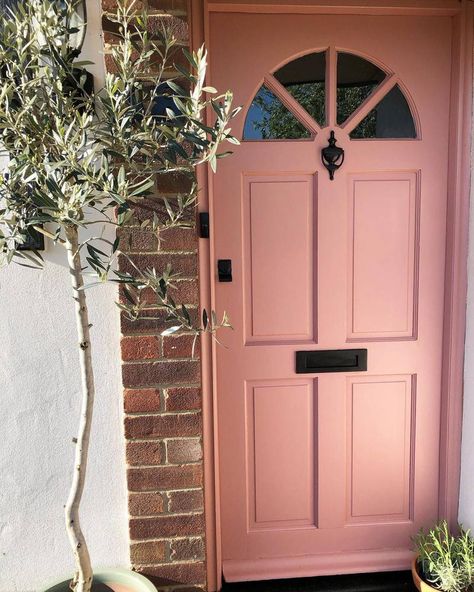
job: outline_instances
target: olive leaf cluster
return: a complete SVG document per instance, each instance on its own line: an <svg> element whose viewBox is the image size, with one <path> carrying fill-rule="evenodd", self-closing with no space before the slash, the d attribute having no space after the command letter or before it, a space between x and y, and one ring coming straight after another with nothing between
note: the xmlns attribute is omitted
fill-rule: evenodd
<svg viewBox="0 0 474 592"><path fill-rule="evenodd" d="M426 533L422 530L417 534L414 540L418 556L418 563L423 579L434 587L444 592L467 592L473 590L474 578L474 540L469 531L460 527L458 536L452 534L446 521L442 521Z"/></svg>
<svg viewBox="0 0 474 592"><path fill-rule="evenodd" d="M215 89L205 86L206 53L203 47L194 53L185 52L190 67L174 66L173 60L181 49L166 28L150 33L147 11L137 13L135 1L120 0L116 13L108 17L115 39L110 56L113 66L106 75L104 87L94 91L86 70L88 63L77 61L78 52L71 42L78 33L75 0L25 0L0 21L0 146L8 157L8 166L0 176L0 264L16 263L36 267L43 266L42 253L21 249L33 231L43 233L56 245L64 245L66 228L75 228L80 236L79 247L90 285L113 280L126 286L124 302L120 305L131 318L138 318L144 306L141 296L146 288L154 291L157 306L164 306L175 328L212 330L221 323L207 321L197 329L186 307L177 305L168 293L176 276L171 268L141 270L133 266L134 273L119 272L117 262L119 253L127 257L119 238L112 242L104 237L104 226L120 227L131 223L136 209L150 194L164 205L141 225L144 231L158 233L164 228L188 224L197 196L196 185L192 182L190 191L167 200L155 193L163 176L180 174L194 179L196 166L208 162L215 171L216 161L227 153L219 151L222 142L238 143L230 134L229 123L239 110L232 107L232 93L218 94ZM210 110L213 115L211 123L204 123L204 114Z"/></svg>

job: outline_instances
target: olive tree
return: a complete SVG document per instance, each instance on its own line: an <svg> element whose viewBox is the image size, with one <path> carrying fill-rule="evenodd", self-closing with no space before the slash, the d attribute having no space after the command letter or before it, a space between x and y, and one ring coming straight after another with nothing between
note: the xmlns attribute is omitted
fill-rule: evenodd
<svg viewBox="0 0 474 592"><path fill-rule="evenodd" d="M231 107L231 92L218 95L215 89L205 86L206 54L203 48L193 53L186 52L189 68L180 68L180 78L173 78L173 57L178 50L175 40L167 31L149 33L147 12L136 12L134 0L122 0L112 21L116 39L111 56L115 66L106 74L104 88L94 92L71 41L78 32L75 0L25 0L0 20L0 143L10 160L0 178L0 263L42 267L44 262L40 252L23 249L33 232L43 234L56 248L64 248L67 253L77 329L77 339L82 385L82 397L79 428L75 439L74 476L65 509L66 527L77 567L71 586L77 592L89 592L92 582L92 570L87 545L80 526L79 507L85 481L94 397L93 358L85 287L113 280L122 285L125 298L119 305L132 319L139 318L143 307L141 295L145 289L153 289L157 305L166 309L170 332L182 329L214 332L218 326L229 325L226 316L219 323L214 313L203 313L203 325L195 326L186 307L175 302L168 292L175 276L171 267L121 272L117 267L117 256L122 252L119 238L108 240L103 234L103 226L121 227L133 218L134 208L155 189L157 177L179 173L193 176L196 166L207 162L215 169L221 141L237 142L230 134L229 122L238 110ZM191 191L172 200L163 199L162 216L155 214L142 225L150 232L186 223L187 213L196 203L197 190L194 184ZM213 121L204 124L204 112L212 107Z"/></svg>

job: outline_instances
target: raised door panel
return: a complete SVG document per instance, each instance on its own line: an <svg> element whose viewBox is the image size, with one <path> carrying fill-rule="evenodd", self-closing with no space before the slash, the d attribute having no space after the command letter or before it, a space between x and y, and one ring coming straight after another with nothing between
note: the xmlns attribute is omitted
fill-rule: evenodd
<svg viewBox="0 0 474 592"><path fill-rule="evenodd" d="M247 447L248 469L247 499L249 531L274 529L278 530L291 528L315 526L315 511L315 445L317 428L315 417L316 406L314 402L316 385L312 380L288 380L284 381L260 381L247 383Z"/></svg>
<svg viewBox="0 0 474 592"><path fill-rule="evenodd" d="M283 175L271 175L245 176L243 185L244 235L245 321L246 343L276 343L315 340L315 320L314 284L316 275L315 268L315 185L316 177L312 175Z"/></svg>
<svg viewBox="0 0 474 592"><path fill-rule="evenodd" d="M389 172L349 176L349 248L348 341L360 340L373 341L399 339L412 339L416 337L418 237L418 174L413 172Z"/></svg>
<svg viewBox="0 0 474 592"><path fill-rule="evenodd" d="M348 379L347 424L347 472L348 477L347 521L352 524L361 523L390 523L407 521L412 518L414 432L415 384L415 376L384 376L353 378Z"/></svg>

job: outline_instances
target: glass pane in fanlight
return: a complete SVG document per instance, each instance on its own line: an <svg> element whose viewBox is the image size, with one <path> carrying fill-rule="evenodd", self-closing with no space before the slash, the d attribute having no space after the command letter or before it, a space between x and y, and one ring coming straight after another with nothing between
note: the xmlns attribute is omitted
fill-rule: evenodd
<svg viewBox="0 0 474 592"><path fill-rule="evenodd" d="M386 75L382 70L367 60L353 54L340 52L337 58L337 123L342 124L367 98L373 91L384 79Z"/></svg>
<svg viewBox="0 0 474 592"><path fill-rule="evenodd" d="M326 110L325 106L326 98L325 80L326 72L326 52L319 52L306 55L292 61L281 68L274 73L275 77L286 89L315 120L320 126L324 126L326 121Z"/></svg>
<svg viewBox="0 0 474 592"><path fill-rule="evenodd" d="M255 97L248 111L244 127L244 140L294 139L309 138L311 134L287 108L276 95L263 85L262 86Z"/></svg>
<svg viewBox="0 0 474 592"><path fill-rule="evenodd" d="M351 139L377 138L410 139L416 138L416 129L412 114L407 101L399 86L395 85L366 117L361 122L350 134Z"/></svg>

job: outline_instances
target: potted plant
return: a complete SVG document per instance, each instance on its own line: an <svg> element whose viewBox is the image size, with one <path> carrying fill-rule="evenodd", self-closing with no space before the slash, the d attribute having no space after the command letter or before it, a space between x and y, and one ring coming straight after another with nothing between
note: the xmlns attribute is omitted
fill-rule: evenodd
<svg viewBox="0 0 474 592"><path fill-rule="evenodd" d="M436 590L440 590L444 592L468 592L473 589L474 579L474 540L471 536L469 530L465 530L459 525L459 534L452 534L446 521L441 521L426 533L422 529L414 538L416 554L412 564L412 572L413 580L418 590L425 592Z"/></svg>
<svg viewBox="0 0 474 592"><path fill-rule="evenodd" d="M85 482L94 398L93 354L85 288L112 280L123 287L123 299L119 305L131 318L139 318L142 310L141 293L153 290L157 305L167 310L168 332L186 330L214 332L219 325L228 325L226 318L219 324L214 314L203 314L204 324L197 327L186 307L175 302L170 293L174 276L169 266L164 269L138 269L130 258L128 271L116 269L120 247L120 234L110 240L104 233L105 226L117 230L133 217L134 208L155 190L157 177L178 174L193 176L197 165L209 162L214 170L221 141L233 141L228 125L237 110L231 108L231 92L217 95L215 89L204 86L207 59L204 49L188 54L189 69L180 69L186 88L168 75L176 42L165 30L149 34L147 12L137 13L134 0L122 0L113 19L117 42L112 49L113 71L106 74L104 89L91 89L71 39L78 34L76 0L25 0L0 21L0 142L9 155L7 170L0 175L0 263L42 267L44 262L40 252L24 250L34 231L48 237L52 247L64 250L70 272L72 298L77 328L77 345L82 383L80 423L75 444L73 479L65 510L66 527L76 566L73 577L49 587L50 592L88 592L92 589L130 591L155 589L146 579L125 569L93 574L87 544L80 525L79 509ZM170 201L155 195L163 207L141 226L151 233L185 223L197 200L196 187ZM212 105L215 120L204 125L203 113Z"/></svg>

